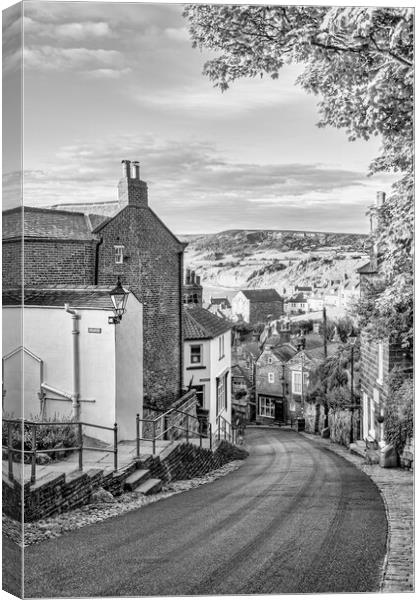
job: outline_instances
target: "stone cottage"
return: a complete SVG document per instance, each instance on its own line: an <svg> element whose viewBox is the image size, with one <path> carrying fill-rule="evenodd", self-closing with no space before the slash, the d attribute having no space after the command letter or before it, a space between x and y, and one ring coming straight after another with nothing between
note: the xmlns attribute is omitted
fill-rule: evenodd
<svg viewBox="0 0 420 600"><path fill-rule="evenodd" d="M235 320L242 320L248 323L253 324L265 322L269 319L275 319L280 317L283 313L283 299L275 289L248 289L240 290L232 299L232 315Z"/></svg>

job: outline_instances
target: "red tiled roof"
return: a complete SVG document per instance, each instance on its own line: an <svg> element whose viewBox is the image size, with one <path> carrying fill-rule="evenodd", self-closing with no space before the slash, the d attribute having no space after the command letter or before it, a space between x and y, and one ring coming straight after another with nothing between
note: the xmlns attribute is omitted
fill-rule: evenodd
<svg viewBox="0 0 420 600"><path fill-rule="evenodd" d="M22 237L22 233L26 239L37 238L49 239L92 240L96 238L92 233L92 226L88 218L82 213L61 211L44 208L26 207L27 206L12 209L3 212L3 240Z"/></svg>
<svg viewBox="0 0 420 600"><path fill-rule="evenodd" d="M193 307L189 308L184 308L184 339L188 340L195 339L212 339L230 330L232 326L230 323L216 316L205 309L198 307Z"/></svg>

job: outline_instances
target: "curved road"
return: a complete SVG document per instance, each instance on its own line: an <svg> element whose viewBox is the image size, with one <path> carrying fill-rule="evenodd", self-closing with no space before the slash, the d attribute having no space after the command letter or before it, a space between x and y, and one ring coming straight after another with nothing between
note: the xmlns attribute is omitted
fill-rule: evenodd
<svg viewBox="0 0 420 600"><path fill-rule="evenodd" d="M247 441L251 454L240 469L212 483L149 505L136 511L77 530L58 538L25 549L25 597L100 596L123 596L348 592L378 592L382 565L386 548L386 515L379 492L368 477L342 458L292 431L268 429L247 429Z"/></svg>

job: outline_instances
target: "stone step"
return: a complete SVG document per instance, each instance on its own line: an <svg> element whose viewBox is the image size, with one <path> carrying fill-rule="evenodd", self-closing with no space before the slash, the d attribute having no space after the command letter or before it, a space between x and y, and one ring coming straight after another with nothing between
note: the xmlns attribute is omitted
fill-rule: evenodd
<svg viewBox="0 0 420 600"><path fill-rule="evenodd" d="M140 469L135 471L130 475L127 478L124 484L124 489L131 491L139 488L137 487L145 482L150 479L150 471L147 469Z"/></svg>
<svg viewBox="0 0 420 600"><path fill-rule="evenodd" d="M152 494L157 493L161 491L163 483L160 479L150 478L136 488L136 492L140 492L144 495L148 495Z"/></svg>

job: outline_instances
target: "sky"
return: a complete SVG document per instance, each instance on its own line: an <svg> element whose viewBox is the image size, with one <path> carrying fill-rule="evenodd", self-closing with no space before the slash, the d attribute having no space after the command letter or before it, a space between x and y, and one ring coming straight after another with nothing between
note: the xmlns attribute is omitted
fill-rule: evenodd
<svg viewBox="0 0 420 600"><path fill-rule="evenodd" d="M294 84L303 66L286 66L276 81L267 78L240 80L223 94L201 73L208 55L192 48L180 4L162 4L44 1L24 2L23 184L25 205L40 206L73 202L114 201L123 158L141 162L141 178L148 182L150 206L176 234L209 233L230 229L294 229L364 233L368 231L367 207L374 202L377 189L389 192L393 177L385 174L367 178L369 162L377 155L381 140L349 142L344 132L329 128L318 129L317 99ZM16 132L21 107L16 99L21 21L16 8L4 14L3 78L4 100L3 210L19 203L20 164Z"/></svg>

